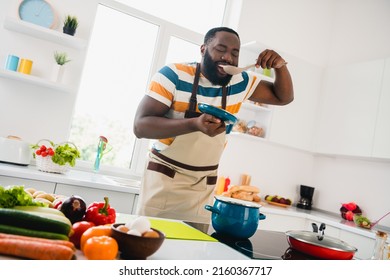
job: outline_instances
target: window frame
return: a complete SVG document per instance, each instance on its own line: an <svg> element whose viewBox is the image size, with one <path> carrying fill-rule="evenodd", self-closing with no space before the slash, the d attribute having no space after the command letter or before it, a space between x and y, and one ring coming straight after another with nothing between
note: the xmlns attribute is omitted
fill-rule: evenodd
<svg viewBox="0 0 390 280"><path fill-rule="evenodd" d="M171 37L176 37L194 44L199 45L199 62L201 57L200 47L203 42L204 35L164 20L113 0L101 0L98 4L117 10L144 21L148 22L157 26L158 30L153 57L148 79L148 84L151 78L159 69L165 65L168 50ZM147 154L151 139L140 139L136 138L131 159L130 166L126 168L115 167L103 164L100 167L99 173L112 176L122 177L139 180L142 176L147 159ZM87 170L91 171L91 162L79 160L77 163L77 169L82 170ZM145 94L147 89L145 88Z"/></svg>

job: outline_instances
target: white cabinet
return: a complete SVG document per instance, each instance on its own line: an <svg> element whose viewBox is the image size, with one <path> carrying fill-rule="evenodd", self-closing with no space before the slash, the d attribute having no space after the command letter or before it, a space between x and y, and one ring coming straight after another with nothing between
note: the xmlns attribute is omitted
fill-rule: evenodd
<svg viewBox="0 0 390 280"><path fill-rule="evenodd" d="M1 176L0 177L0 185L4 186L15 185L21 185L25 187L26 188L33 188L37 190L38 191L43 191L47 193L54 193L55 189L55 183L42 181L27 179L15 177Z"/></svg>
<svg viewBox="0 0 390 280"><path fill-rule="evenodd" d="M375 131L374 141L372 155L373 157L384 158L390 159L390 58L387 58L385 62L382 84L377 116Z"/></svg>
<svg viewBox="0 0 390 280"><path fill-rule="evenodd" d="M108 196L110 205L118 212L128 214L133 214L134 203L136 195L132 193L121 192L117 191L113 191L105 189L98 189L72 185L62 184L57 184L55 189L55 193L68 196L75 195L82 197L85 201L88 206L91 202L100 201L104 201L104 196Z"/></svg>
<svg viewBox="0 0 390 280"><path fill-rule="evenodd" d="M274 231L285 232L289 230L302 230L305 226L305 219L300 217L296 217L284 215L282 214L270 213L262 212L266 217L266 219L259 221L259 229L268 230Z"/></svg>
<svg viewBox="0 0 390 280"><path fill-rule="evenodd" d="M371 257L374 247L375 243L375 239L374 239L357 234L350 232L344 231L340 231L340 239L349 244L352 246L356 247L358 250L354 256L358 259L368 259Z"/></svg>
<svg viewBox="0 0 390 280"><path fill-rule="evenodd" d="M323 95L320 100L321 108L318 125L316 151L321 153L332 154L370 157L371 155L378 105L380 94L382 77L384 66L384 60L376 60L365 62L328 68L325 75Z"/></svg>
<svg viewBox="0 0 390 280"><path fill-rule="evenodd" d="M288 67L293 80L294 94L294 101L286 106L272 106L273 112L271 128L269 138L271 142L277 143L307 151L312 151L313 145L314 132L316 128L316 118L318 111L318 102L321 91L323 68L314 65L295 57L291 57L286 55L285 58L288 62Z"/></svg>

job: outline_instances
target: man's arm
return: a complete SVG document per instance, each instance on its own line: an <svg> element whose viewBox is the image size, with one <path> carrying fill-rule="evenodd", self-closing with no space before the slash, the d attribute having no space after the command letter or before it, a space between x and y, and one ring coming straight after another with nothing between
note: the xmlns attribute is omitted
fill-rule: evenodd
<svg viewBox="0 0 390 280"><path fill-rule="evenodd" d="M170 119L165 117L165 114L169 111L169 107L162 103L148 96L144 96L137 110L135 117L133 130L135 135L139 138L158 139L162 139L176 136L186 134L191 132L200 131L210 136L215 136L225 131L225 126L223 122L217 118L207 114L203 114L199 117L195 118L179 119Z"/></svg>
<svg viewBox="0 0 390 280"><path fill-rule="evenodd" d="M284 60L280 55L275 52L271 50L266 50L259 55L257 62L257 67L261 66L263 68L273 68L275 72L275 79L274 83L269 82L263 80L259 83L254 92L249 99L252 101L262 103L276 105L285 105L290 103L293 101L294 97L293 85L290 73Z"/></svg>

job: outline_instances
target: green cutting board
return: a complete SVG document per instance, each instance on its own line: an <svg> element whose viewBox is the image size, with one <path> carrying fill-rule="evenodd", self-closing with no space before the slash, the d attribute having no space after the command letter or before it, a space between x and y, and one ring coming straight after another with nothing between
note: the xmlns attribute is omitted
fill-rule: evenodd
<svg viewBox="0 0 390 280"><path fill-rule="evenodd" d="M148 218L151 223L151 227L159 230L165 234L167 239L174 239L191 240L208 241L217 242L217 240L210 236L196 229L181 222L161 219L156 219Z"/></svg>

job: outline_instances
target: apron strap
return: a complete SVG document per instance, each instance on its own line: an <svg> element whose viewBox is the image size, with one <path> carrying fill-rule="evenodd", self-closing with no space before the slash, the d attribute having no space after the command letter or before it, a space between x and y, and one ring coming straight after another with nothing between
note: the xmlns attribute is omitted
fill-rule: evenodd
<svg viewBox="0 0 390 280"><path fill-rule="evenodd" d="M189 118L198 117L202 114L197 112L196 111L197 101L197 97L198 87L200 75L200 63L197 63L194 81L192 89L192 92L189 103L189 108L185 113L185 118ZM227 90L226 86L222 86L222 107L225 111L226 108L227 100Z"/></svg>
<svg viewBox="0 0 390 280"><path fill-rule="evenodd" d="M196 95L197 95L199 81L200 75L200 65L201 64L197 63L196 71L195 75L194 82L192 90L192 94L190 100L189 107L189 111L194 112L196 111L197 99Z"/></svg>

